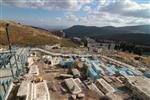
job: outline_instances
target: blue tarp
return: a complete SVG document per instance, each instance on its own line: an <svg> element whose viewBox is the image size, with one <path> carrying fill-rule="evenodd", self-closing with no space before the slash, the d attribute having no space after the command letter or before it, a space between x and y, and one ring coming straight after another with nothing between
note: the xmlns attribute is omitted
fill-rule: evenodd
<svg viewBox="0 0 150 100"><path fill-rule="evenodd" d="M125 72L130 76L135 76L133 72L128 70L128 71Z"/></svg>
<svg viewBox="0 0 150 100"><path fill-rule="evenodd" d="M131 71L127 68L125 67L121 67L123 68L118 68L119 72L120 73L124 75L131 76L135 76L135 73Z"/></svg>
<svg viewBox="0 0 150 100"><path fill-rule="evenodd" d="M97 74L100 74L102 70L95 62L92 62L92 67Z"/></svg>
<svg viewBox="0 0 150 100"><path fill-rule="evenodd" d="M108 75L112 75L116 73L116 72L120 72L118 73L129 76L135 76L136 74L128 69L127 67L117 68L113 65L109 64L107 64Z"/></svg>
<svg viewBox="0 0 150 100"><path fill-rule="evenodd" d="M102 70L98 65L100 63L99 60L92 60L86 59L86 61L87 63L92 65L93 70L98 74L100 74Z"/></svg>
<svg viewBox="0 0 150 100"><path fill-rule="evenodd" d="M60 65L67 68L73 67L73 63L75 62L71 61L62 61L61 60Z"/></svg>
<svg viewBox="0 0 150 100"><path fill-rule="evenodd" d="M107 64L108 75L112 75L116 73L115 72L119 71L112 65L111 64Z"/></svg>
<svg viewBox="0 0 150 100"><path fill-rule="evenodd" d="M88 76L94 81L99 77L95 71L91 68L88 68L87 70L87 74L86 72L87 76Z"/></svg>

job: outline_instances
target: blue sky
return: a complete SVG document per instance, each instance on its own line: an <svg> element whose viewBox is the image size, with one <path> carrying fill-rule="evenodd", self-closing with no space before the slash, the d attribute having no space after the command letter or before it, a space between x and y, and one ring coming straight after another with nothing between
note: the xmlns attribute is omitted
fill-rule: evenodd
<svg viewBox="0 0 150 100"><path fill-rule="evenodd" d="M150 0L54 0L31 0L0 0L1 6L1 19L7 20L11 20L19 22L26 24L40 26L65 26L80 25L101 26L119 26L134 25L149 24L150 22Z"/></svg>

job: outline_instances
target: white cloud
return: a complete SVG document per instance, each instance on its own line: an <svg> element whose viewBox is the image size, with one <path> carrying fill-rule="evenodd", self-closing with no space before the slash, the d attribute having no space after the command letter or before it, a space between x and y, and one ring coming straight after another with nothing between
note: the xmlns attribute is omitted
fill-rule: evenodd
<svg viewBox="0 0 150 100"><path fill-rule="evenodd" d="M82 7L83 6L92 2L94 0L2 0L4 5L14 6L16 7L20 7L35 8L41 8L51 10L67 10L76 11L81 9Z"/></svg>
<svg viewBox="0 0 150 100"><path fill-rule="evenodd" d="M67 21L78 21L79 20L78 17L72 14L68 14L70 15L66 15L64 19Z"/></svg>
<svg viewBox="0 0 150 100"><path fill-rule="evenodd" d="M89 25L100 26L111 25L118 26L129 25L146 24L150 24L150 4L147 3L147 4L138 3L132 0L88 0L33 0L2 0L4 5L19 7L25 8L23 7L30 8L36 8L52 10L65 11L64 16L62 17L56 17L55 19L56 23L60 23L60 20L62 24L66 24L66 23L70 25L76 24ZM80 13L86 12L86 14L81 16L80 15L76 15L72 12L75 11L80 11ZM95 7L93 7L93 2L97 3Z"/></svg>
<svg viewBox="0 0 150 100"><path fill-rule="evenodd" d="M100 0L99 2L101 6L108 4L109 0Z"/></svg>
<svg viewBox="0 0 150 100"><path fill-rule="evenodd" d="M116 14L124 16L136 17L143 18L150 18L150 4L140 4L130 0L115 0L114 2L110 2L106 5L102 6L100 4L99 9L99 11L102 12L107 12L113 14L111 15Z"/></svg>
<svg viewBox="0 0 150 100"><path fill-rule="evenodd" d="M149 24L150 24L150 4L147 4L137 3L130 0L103 0L99 1L99 6L98 4L97 9L91 9L90 11L88 7L85 7L83 11L88 12L88 15L83 18L80 19L84 20L84 23L86 20L86 24L98 26L103 26L108 25L117 26L132 25Z"/></svg>
<svg viewBox="0 0 150 100"><path fill-rule="evenodd" d="M56 17L57 22L58 21L61 21L63 19L60 17Z"/></svg>
<svg viewBox="0 0 150 100"><path fill-rule="evenodd" d="M130 17L113 14L115 15L113 15L109 13L105 12L92 11L94 12L88 14L88 16L80 17L79 16L80 22L84 23L84 25L100 26L122 26L133 25L148 24L149 24L149 19L143 18Z"/></svg>
<svg viewBox="0 0 150 100"><path fill-rule="evenodd" d="M79 17L79 21L81 21L85 23L89 22L87 16L85 17Z"/></svg>
<svg viewBox="0 0 150 100"><path fill-rule="evenodd" d="M90 6L85 6L84 8L83 6L83 11L86 12L90 13L92 10Z"/></svg>

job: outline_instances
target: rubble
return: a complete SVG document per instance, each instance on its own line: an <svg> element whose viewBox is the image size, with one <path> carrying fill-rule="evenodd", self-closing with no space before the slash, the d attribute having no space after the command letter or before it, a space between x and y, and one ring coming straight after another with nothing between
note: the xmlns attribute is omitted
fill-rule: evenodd
<svg viewBox="0 0 150 100"><path fill-rule="evenodd" d="M69 90L72 94L77 94L81 92L82 92L81 88L80 88L76 82L75 82L73 78L68 78L70 79L66 79L64 80L66 85L67 85L67 86Z"/></svg>
<svg viewBox="0 0 150 100"><path fill-rule="evenodd" d="M78 98L82 98L86 95L84 93L80 93L78 94L77 95Z"/></svg>
<svg viewBox="0 0 150 100"><path fill-rule="evenodd" d="M90 97L89 93L94 95L94 94L99 98L108 98L111 100L120 100L127 99L127 97L134 98L136 98L144 100L149 100L150 98L149 86L150 85L149 80L148 78L143 75L139 74L139 72L137 75L132 73L136 73L137 73L137 70L134 72L133 67L117 61L101 55L95 54L96 55L86 54L82 55L70 53L63 54L61 53L54 53L47 50L35 48L31 50L36 52L36 55L29 55L29 63L28 65L29 71L25 73L16 80L18 81L13 84L17 84L19 89L18 90L16 95L13 96L19 100L23 99L30 100L63 100L68 99L68 97L72 98L73 100L82 99L86 99L91 98L88 100L95 100L95 98L94 97ZM126 91L127 90L121 90L120 87L125 87L125 86L129 88L126 88L132 91L131 93ZM38 60L34 60L37 58L37 54L41 56L38 56ZM10 92L7 97L10 97L11 91ZM137 76L138 75L142 76L142 78ZM1 82L4 84L5 82L6 81Z"/></svg>

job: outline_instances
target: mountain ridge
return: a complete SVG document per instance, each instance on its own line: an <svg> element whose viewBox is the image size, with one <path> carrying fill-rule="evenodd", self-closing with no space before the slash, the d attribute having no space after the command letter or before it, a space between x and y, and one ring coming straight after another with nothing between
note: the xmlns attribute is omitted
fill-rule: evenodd
<svg viewBox="0 0 150 100"><path fill-rule="evenodd" d="M99 27L95 26L89 26L79 25L75 25L71 27L63 30L68 36L69 36L73 35L71 34L76 35L78 34L76 33L77 34L73 33L75 34L72 33L74 31L80 33L83 33L83 31L88 32L85 34L90 34L95 35L104 33L106 34L111 32L112 33L121 33L119 34L124 33L122 34L127 33L137 33L141 34L145 33L146 34L150 34L150 25L145 25L129 26L120 27L108 26ZM72 32L70 32L71 29Z"/></svg>
<svg viewBox="0 0 150 100"><path fill-rule="evenodd" d="M122 41L123 39L123 41L136 43L143 45L149 45L150 47L150 25L146 25L130 26L120 27L106 26L102 27L88 26L78 25L74 25L76 26L73 26L67 29L64 29L63 32L65 32L67 37L81 37L79 38L86 37L91 37L98 40L102 39L105 40ZM120 40L121 38L122 40Z"/></svg>

